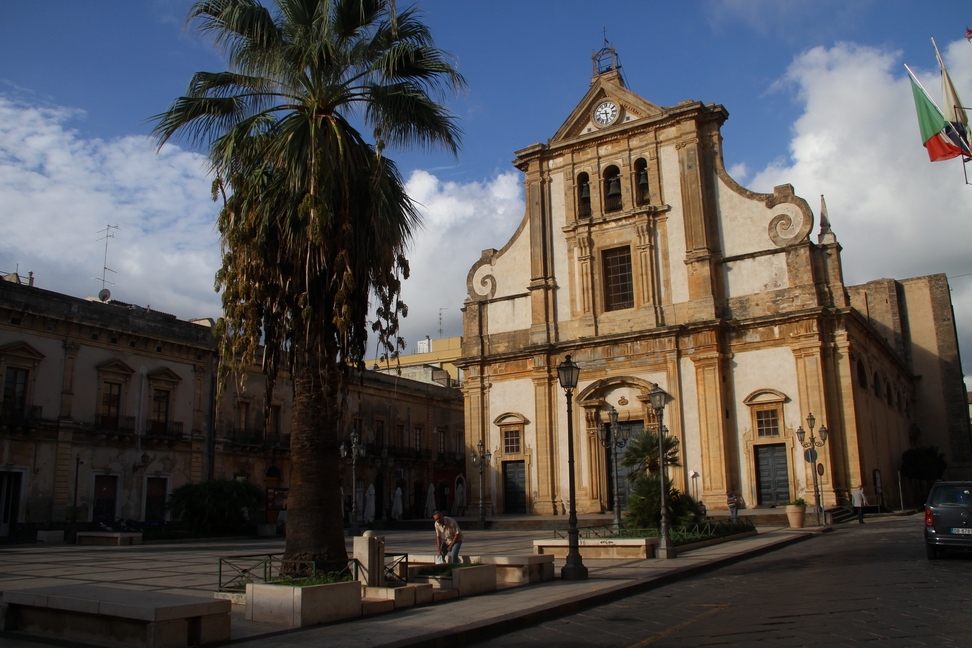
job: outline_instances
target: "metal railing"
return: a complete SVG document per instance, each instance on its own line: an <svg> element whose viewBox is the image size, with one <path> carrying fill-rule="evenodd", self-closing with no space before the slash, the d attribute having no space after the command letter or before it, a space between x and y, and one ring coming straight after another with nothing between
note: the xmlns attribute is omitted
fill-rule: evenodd
<svg viewBox="0 0 972 648"><path fill-rule="evenodd" d="M401 554L385 554L385 564L384 566L386 583L407 583L409 562L407 553Z"/></svg>
<svg viewBox="0 0 972 648"><path fill-rule="evenodd" d="M95 421L95 427L98 431L109 432L114 432L120 434L134 434L136 425L136 418L133 416L112 416L96 414Z"/></svg>
<svg viewBox="0 0 972 648"><path fill-rule="evenodd" d="M244 590L247 583L271 583L300 578L306 578L324 575L317 569L315 561L285 560L279 555L269 554L259 554L222 557L219 558L218 572L218 590L222 592L238 592ZM358 579L358 562L350 558L345 568L337 572L332 572L331 576L336 580Z"/></svg>
<svg viewBox="0 0 972 648"><path fill-rule="evenodd" d="M183 422L179 421L159 421L147 420L145 429L146 431L146 436L173 439L184 439Z"/></svg>

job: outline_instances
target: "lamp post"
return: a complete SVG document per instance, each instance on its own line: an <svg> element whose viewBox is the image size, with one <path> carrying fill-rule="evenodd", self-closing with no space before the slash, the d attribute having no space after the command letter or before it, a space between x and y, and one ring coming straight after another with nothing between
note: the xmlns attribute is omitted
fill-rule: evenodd
<svg viewBox="0 0 972 648"><path fill-rule="evenodd" d="M489 465L491 460L491 452L485 448L483 440L481 439L477 442L478 455L476 450L471 451L471 461L474 467L478 468L479 476L480 513L479 516L479 522L485 522L485 505L484 474L486 469Z"/></svg>
<svg viewBox="0 0 972 648"><path fill-rule="evenodd" d="M342 458L346 464L350 464L352 468L352 483L351 487L352 495L351 517L350 532L352 536L357 536L359 530L358 523L356 479L356 465L358 459L365 456L365 448L360 442L360 433L353 431L350 436L351 444L349 448L343 441L340 447L340 453Z"/></svg>
<svg viewBox="0 0 972 648"><path fill-rule="evenodd" d="M560 385L565 390L567 409L569 496L569 515L568 519L569 527L568 531L569 549L565 564L561 571L562 580L586 580L588 576L588 569L583 564L579 549L575 495L574 455L573 440L572 403L572 392L576 387L578 382L580 369L571 359L571 355L567 355L564 361L558 367L558 374Z"/></svg>
<svg viewBox="0 0 972 648"><path fill-rule="evenodd" d="M625 446L629 438L630 430L627 425L622 426L618 424L618 411L612 406L609 412L609 423L603 424L599 430L601 444L610 451L613 470L614 492L614 507L615 529L618 530L622 529L618 470L617 457L617 451Z"/></svg>
<svg viewBox="0 0 972 648"><path fill-rule="evenodd" d="M800 444L806 449L804 455L806 462L812 464L812 473L814 492L817 526L821 525L821 515L820 498L818 486L817 460L818 456L816 448L821 447L825 444L828 435L828 431L825 425L821 425L819 432L820 437L819 441L814 437L813 432L816 418L809 412L806 421L810 430L809 439L805 440L806 433L801 425L798 427L797 434Z"/></svg>
<svg viewBox="0 0 972 648"><path fill-rule="evenodd" d="M648 393L650 403L656 415L659 446L660 500L661 505L660 510L661 517L659 546L657 552L658 559L671 559L677 557L677 553L671 541L666 499L667 499L667 491L665 475L665 465L664 440L666 429L663 423L663 412L669 395L657 385Z"/></svg>

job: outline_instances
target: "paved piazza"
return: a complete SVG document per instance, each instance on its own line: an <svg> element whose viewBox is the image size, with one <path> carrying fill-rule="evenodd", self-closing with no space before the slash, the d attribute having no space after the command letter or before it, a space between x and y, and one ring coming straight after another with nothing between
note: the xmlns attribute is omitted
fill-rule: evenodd
<svg viewBox="0 0 972 648"><path fill-rule="evenodd" d="M932 562L924 557L921 515L865 523L837 525L834 532L698 576L476 645L515 648L548 646L569 647L744 647L863 646L867 647L972 646L972 555L953 554Z"/></svg>

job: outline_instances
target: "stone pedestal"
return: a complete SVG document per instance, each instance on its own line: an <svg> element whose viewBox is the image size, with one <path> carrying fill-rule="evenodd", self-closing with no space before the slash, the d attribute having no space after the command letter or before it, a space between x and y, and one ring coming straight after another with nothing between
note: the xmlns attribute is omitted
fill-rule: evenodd
<svg viewBox="0 0 972 648"><path fill-rule="evenodd" d="M369 530L360 537L355 537L353 544L353 556L359 565L359 580L364 587L385 587L384 570L384 537L377 537L374 532Z"/></svg>

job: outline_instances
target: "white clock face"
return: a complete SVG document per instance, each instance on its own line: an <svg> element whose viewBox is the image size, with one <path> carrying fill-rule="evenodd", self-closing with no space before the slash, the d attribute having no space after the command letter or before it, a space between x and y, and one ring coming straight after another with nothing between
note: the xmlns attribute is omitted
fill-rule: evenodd
<svg viewBox="0 0 972 648"><path fill-rule="evenodd" d="M614 122L617 118L619 114L619 108L613 101L604 101L597 106L593 113L594 121L601 126L606 126Z"/></svg>

